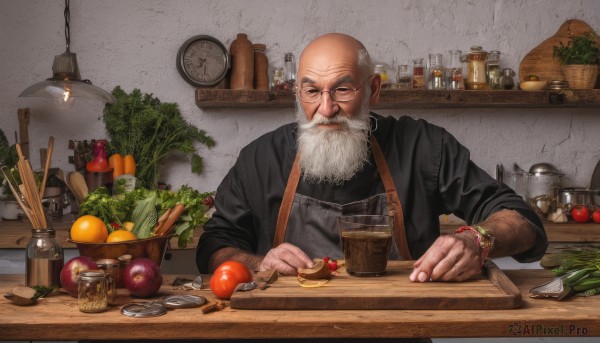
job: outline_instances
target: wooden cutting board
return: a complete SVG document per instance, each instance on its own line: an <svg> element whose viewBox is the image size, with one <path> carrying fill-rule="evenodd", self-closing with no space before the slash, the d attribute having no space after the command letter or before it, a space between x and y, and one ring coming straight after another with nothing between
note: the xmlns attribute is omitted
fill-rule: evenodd
<svg viewBox="0 0 600 343"><path fill-rule="evenodd" d="M342 270L340 274L321 287L305 288L300 286L296 277L281 277L266 290L255 289L251 291L237 292L231 297L230 306L234 309L243 309L266 310L270 309L285 310L319 310L323 309L342 310L361 310L376 309L381 310L424 309L506 309L519 307L523 301L519 290L496 265L489 260L486 264L487 273L476 279L463 282L432 282L424 283L412 282L407 278L412 270L413 261L389 261L387 275L371 278L350 276Z"/></svg>
<svg viewBox="0 0 600 343"><path fill-rule="evenodd" d="M557 45L561 42L566 45L570 40L572 35L580 35L584 33L594 31L588 24L583 21L575 19L571 19L563 23L555 34L544 41L529 52L523 59L520 64L519 71L519 77L521 82L525 81L528 76L533 74L539 76L540 80L544 81L557 80L565 80L564 76L562 72L562 66L559 60L553 58L553 46ZM600 45L600 40L597 36L596 40L598 45Z"/></svg>

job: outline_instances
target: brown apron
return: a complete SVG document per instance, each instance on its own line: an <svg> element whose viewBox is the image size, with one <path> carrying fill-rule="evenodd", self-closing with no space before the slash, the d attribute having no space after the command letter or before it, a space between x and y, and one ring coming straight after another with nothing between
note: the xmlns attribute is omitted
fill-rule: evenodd
<svg viewBox="0 0 600 343"><path fill-rule="evenodd" d="M394 218L394 238L398 251L404 259L412 259L407 242L404 224L402 207L389 168L382 151L376 139L371 135L370 140L375 161L386 191L386 195L388 214ZM299 153L297 153L285 190L278 216L275 234L272 247L276 247L284 242L286 230L295 196L297 186L299 182L301 174L301 169L299 163Z"/></svg>

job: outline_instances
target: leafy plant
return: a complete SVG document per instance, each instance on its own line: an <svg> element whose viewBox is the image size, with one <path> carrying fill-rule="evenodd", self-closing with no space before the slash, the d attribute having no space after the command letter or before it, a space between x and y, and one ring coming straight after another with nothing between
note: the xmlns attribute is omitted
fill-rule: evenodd
<svg viewBox="0 0 600 343"><path fill-rule="evenodd" d="M18 155L16 149L16 144L10 145L3 131L0 128L0 165L6 166L8 170L14 169L18 161ZM0 184L3 188L1 190L0 195L4 194L8 196L13 196L9 189L7 185L2 186L4 183L4 175L0 171ZM15 169L13 175L18 175Z"/></svg>
<svg viewBox="0 0 600 343"><path fill-rule="evenodd" d="M143 93L138 89L134 89L129 95L118 86L111 92L117 101L113 104L107 104L104 110L103 118L109 140L107 147L107 153L132 154L136 160L138 185L152 189L156 189L161 164L170 153L179 152L191 157L191 172L199 174L203 169L203 162L201 156L196 153L195 143L203 144L210 148L215 145L214 140L203 130L199 129L185 121L176 103L163 103L151 94Z"/></svg>
<svg viewBox="0 0 600 343"><path fill-rule="evenodd" d="M578 36L572 36L571 40L565 46L561 41L559 46L553 46L553 56L559 58L564 65L571 65L575 64L586 65L593 65L600 64L600 50L596 45L596 37L591 31Z"/></svg>

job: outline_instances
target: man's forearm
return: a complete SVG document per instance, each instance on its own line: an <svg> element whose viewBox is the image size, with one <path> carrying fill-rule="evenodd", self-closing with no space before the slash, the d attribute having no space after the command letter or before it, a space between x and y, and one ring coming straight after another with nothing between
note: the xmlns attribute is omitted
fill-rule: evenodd
<svg viewBox="0 0 600 343"><path fill-rule="evenodd" d="M209 261L209 271L212 272L222 263L229 260L234 260L244 264L252 271L257 271L264 257L256 255L250 253L236 248L230 247L226 247L218 250L213 253Z"/></svg>
<svg viewBox="0 0 600 343"><path fill-rule="evenodd" d="M528 250L534 245L537 238L537 233L534 225L522 216L517 211L511 210L503 210L493 214L484 221L478 224L490 232L495 238L494 248L490 252L490 257L501 257L514 255Z"/></svg>

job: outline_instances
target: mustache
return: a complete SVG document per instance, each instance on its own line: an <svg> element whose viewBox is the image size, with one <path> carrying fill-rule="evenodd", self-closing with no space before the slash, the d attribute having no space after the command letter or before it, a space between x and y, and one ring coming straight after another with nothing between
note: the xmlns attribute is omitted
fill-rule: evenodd
<svg viewBox="0 0 600 343"><path fill-rule="evenodd" d="M341 124L348 125L352 121L345 116L336 114L335 116L329 118L324 116L317 112L312 119L312 120L301 125L302 128L306 129L310 129L315 127L319 125L336 124Z"/></svg>

